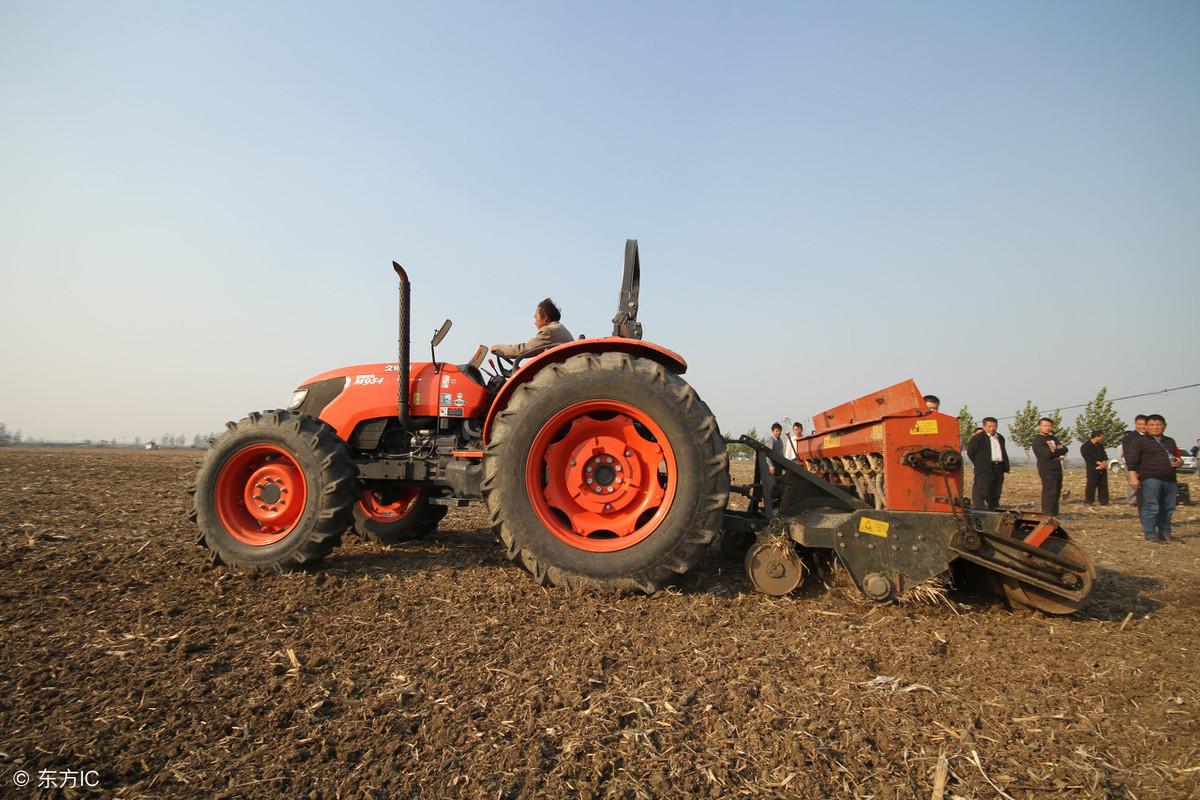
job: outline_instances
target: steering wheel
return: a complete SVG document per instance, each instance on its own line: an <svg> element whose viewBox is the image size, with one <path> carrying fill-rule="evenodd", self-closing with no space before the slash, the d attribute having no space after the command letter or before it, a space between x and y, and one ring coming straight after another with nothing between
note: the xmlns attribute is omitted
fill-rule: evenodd
<svg viewBox="0 0 1200 800"><path fill-rule="evenodd" d="M530 349L515 358L508 358L493 352L497 361L497 366L502 377L506 379L510 377L521 361L540 355L556 346L552 344L546 344L538 347Z"/></svg>
<svg viewBox="0 0 1200 800"><path fill-rule="evenodd" d="M515 370L517 363L520 359L509 359L498 354L493 353L495 356L497 367L501 376L506 379L510 377Z"/></svg>

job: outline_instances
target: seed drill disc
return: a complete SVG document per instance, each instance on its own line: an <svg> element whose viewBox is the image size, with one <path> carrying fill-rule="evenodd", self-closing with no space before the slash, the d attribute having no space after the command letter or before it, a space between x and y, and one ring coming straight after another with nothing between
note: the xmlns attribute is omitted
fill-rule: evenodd
<svg viewBox="0 0 1200 800"><path fill-rule="evenodd" d="M750 548L745 557L745 563L747 574L752 585L756 590L772 596L782 596L791 592L802 582L803 576L802 562L791 541L780 540L776 541L757 543Z"/></svg>
<svg viewBox="0 0 1200 800"><path fill-rule="evenodd" d="M1012 578L1004 577L1001 581L1005 595L1009 603L1014 609L1031 608L1048 614L1065 615L1073 613L1082 607L1094 584L1096 573L1093 562L1083 550L1067 538L1057 534L1047 539L1043 547L1064 558L1087 566L1087 572L1083 579L1082 598L1074 600L1051 593L1041 588L1024 583Z"/></svg>

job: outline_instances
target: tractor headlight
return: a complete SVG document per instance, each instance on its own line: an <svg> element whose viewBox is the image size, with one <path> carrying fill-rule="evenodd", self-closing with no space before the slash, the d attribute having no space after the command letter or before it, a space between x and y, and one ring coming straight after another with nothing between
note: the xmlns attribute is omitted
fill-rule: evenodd
<svg viewBox="0 0 1200 800"><path fill-rule="evenodd" d="M301 389L294 392L290 401L287 406L287 410L295 410L299 408L306 398L308 393L308 389Z"/></svg>

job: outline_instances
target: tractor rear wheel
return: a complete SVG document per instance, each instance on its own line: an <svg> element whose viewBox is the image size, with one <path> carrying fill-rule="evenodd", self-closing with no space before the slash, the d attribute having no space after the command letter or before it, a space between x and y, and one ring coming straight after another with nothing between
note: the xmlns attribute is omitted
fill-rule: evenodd
<svg viewBox="0 0 1200 800"><path fill-rule="evenodd" d="M353 509L354 531L363 538L385 544L393 544L422 538L436 529L438 524L448 511L448 507L430 504L425 493L420 487L412 486L393 491L383 487L369 487L359 485L358 497Z"/></svg>
<svg viewBox="0 0 1200 800"><path fill-rule="evenodd" d="M226 432L212 443L199 472L194 489L193 517L201 530L197 541L208 547L215 562L253 571L285 572L321 560L337 545L350 522L354 501L355 469L345 444L327 424L306 415L278 410L251 414L237 423L229 423Z"/></svg>
<svg viewBox="0 0 1200 800"><path fill-rule="evenodd" d="M608 589L653 592L692 568L719 534L729 488L725 445L712 412L685 381L654 361L618 353L578 355L547 367L514 391L509 406L497 415L485 454L483 489L493 523L509 558L527 568L541 585L596 585Z"/></svg>

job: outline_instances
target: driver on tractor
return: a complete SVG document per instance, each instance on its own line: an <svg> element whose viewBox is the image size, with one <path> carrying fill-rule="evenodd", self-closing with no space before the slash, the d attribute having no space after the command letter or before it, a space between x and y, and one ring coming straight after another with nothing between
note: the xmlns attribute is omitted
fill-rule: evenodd
<svg viewBox="0 0 1200 800"><path fill-rule="evenodd" d="M525 343L508 345L496 344L491 346L492 353L511 360L518 360L528 355L547 350L552 347L573 341L573 335L560 323L561 311L549 297L537 304L534 317L534 323L538 330L534 337Z"/></svg>

